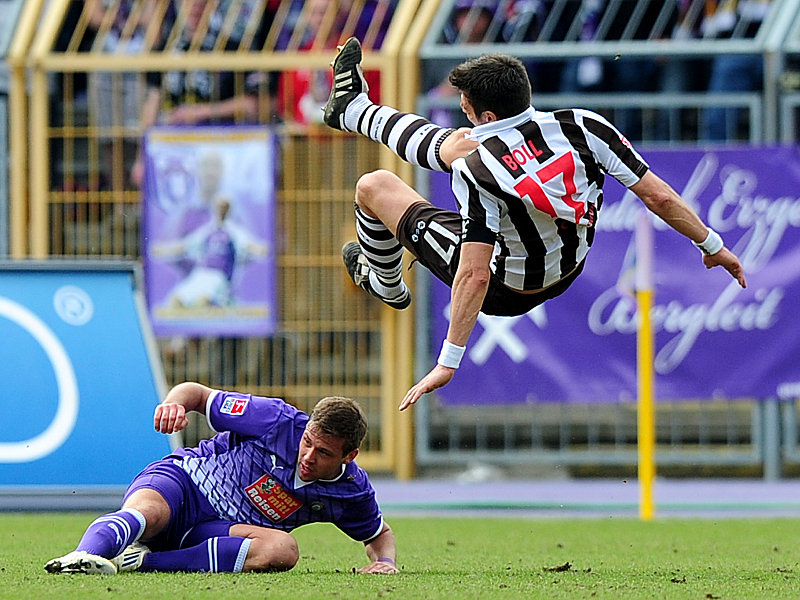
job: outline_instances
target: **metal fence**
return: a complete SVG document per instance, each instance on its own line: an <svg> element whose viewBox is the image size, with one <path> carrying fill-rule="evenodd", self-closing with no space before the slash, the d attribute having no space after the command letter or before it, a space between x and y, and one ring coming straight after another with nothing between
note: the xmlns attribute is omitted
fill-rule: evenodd
<svg viewBox="0 0 800 600"><path fill-rule="evenodd" d="M141 254L141 196L135 175L140 139L147 124L173 117L178 109L234 108L209 120L213 123L269 123L279 138L280 167L277 178L277 247L278 331L273 337L172 337L157 340L168 385L191 379L216 387L280 397L306 411L321 397L339 393L357 399L366 410L371 427L359 462L369 468L408 473L410 461L410 435L400 435L406 425L396 419L390 383L410 356L393 357L403 316L395 316L355 288L342 266L340 248L355 235L352 203L355 183L362 173L395 164L389 152L379 152L369 140L331 130L321 124L321 107L328 93L314 95L317 78L326 86L337 42L355 34L365 41L365 68L384 101L396 103L396 69L398 50L417 3L388 0L357 0L353 2L279 2L248 0L157 2L34 0L27 7L32 38L20 61L27 69L15 71L17 93L31 92L22 104L30 117L30 129L23 114L12 117L13 137L27 140L23 155L30 159L17 176L26 179L12 196L11 253L17 258L139 258ZM204 420L195 419L187 432L186 444L210 435ZM177 94L173 86L179 79L193 85L192 93ZM198 112L185 123L210 121ZM307 100L317 109L304 110Z"/></svg>

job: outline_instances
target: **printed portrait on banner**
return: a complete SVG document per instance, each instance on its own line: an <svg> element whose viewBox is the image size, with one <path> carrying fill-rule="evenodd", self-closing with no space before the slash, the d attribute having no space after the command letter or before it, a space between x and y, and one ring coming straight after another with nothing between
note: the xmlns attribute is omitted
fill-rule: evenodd
<svg viewBox="0 0 800 600"><path fill-rule="evenodd" d="M276 319L274 224L275 214L275 141L268 127L245 127L155 128L148 131L145 140L145 184L143 188L143 253L148 309L156 335L218 336L268 335L274 332Z"/></svg>

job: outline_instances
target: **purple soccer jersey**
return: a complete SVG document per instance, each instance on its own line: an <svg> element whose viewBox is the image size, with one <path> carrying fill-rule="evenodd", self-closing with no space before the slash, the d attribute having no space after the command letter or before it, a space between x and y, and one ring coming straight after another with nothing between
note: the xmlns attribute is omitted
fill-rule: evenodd
<svg viewBox="0 0 800 600"><path fill-rule="evenodd" d="M309 416L281 400L232 392L214 391L207 404L207 419L213 429L220 432L209 440L201 441L197 447L180 449L173 454L175 462L185 471L216 511L220 518L288 531L312 522L331 522L353 539L364 542L374 538L382 529L383 519L367 474L354 462L348 463L337 479L303 482L296 475L298 447Z"/></svg>
<svg viewBox="0 0 800 600"><path fill-rule="evenodd" d="M229 281L232 279L235 263L235 255L236 251L234 243L230 234L222 227L218 227L209 233L204 243L204 254L200 262L201 265L209 268L216 269L223 272Z"/></svg>

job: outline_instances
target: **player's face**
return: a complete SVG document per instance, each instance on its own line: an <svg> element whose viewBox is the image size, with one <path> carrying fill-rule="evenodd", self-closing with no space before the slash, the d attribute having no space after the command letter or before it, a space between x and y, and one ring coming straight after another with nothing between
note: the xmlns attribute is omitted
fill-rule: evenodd
<svg viewBox="0 0 800 600"><path fill-rule="evenodd" d="M478 125L479 121L474 109L469 101L462 92L460 95L460 106L462 111L466 116L469 121L474 125Z"/></svg>
<svg viewBox="0 0 800 600"><path fill-rule="evenodd" d="M302 436L298 453L298 475L302 481L311 481L319 479L334 479L342 473L342 465L351 462L358 453L357 449L346 455L343 453L344 440L339 437L319 433L312 427L307 426Z"/></svg>

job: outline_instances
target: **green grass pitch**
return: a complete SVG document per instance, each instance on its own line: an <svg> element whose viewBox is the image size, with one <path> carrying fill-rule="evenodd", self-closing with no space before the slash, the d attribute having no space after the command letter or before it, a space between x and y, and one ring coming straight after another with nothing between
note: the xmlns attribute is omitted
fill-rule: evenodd
<svg viewBox="0 0 800 600"><path fill-rule="evenodd" d="M97 515L84 513L0 513L0 596L3 600L142 599L196 600L234 598L361 599L370 598L425 599L605 599L797 599L800 594L800 519L776 518L734 519L657 519L651 522L622 518L574 519L524 519L485 517L416 518L387 516L398 540L400 574L395 576L355 575L352 570L367 563L362 547L328 525L307 526L295 531L302 557L292 572L272 574L207 574L127 573L116 576L64 576L45 573L43 563L72 549L88 523Z"/></svg>

